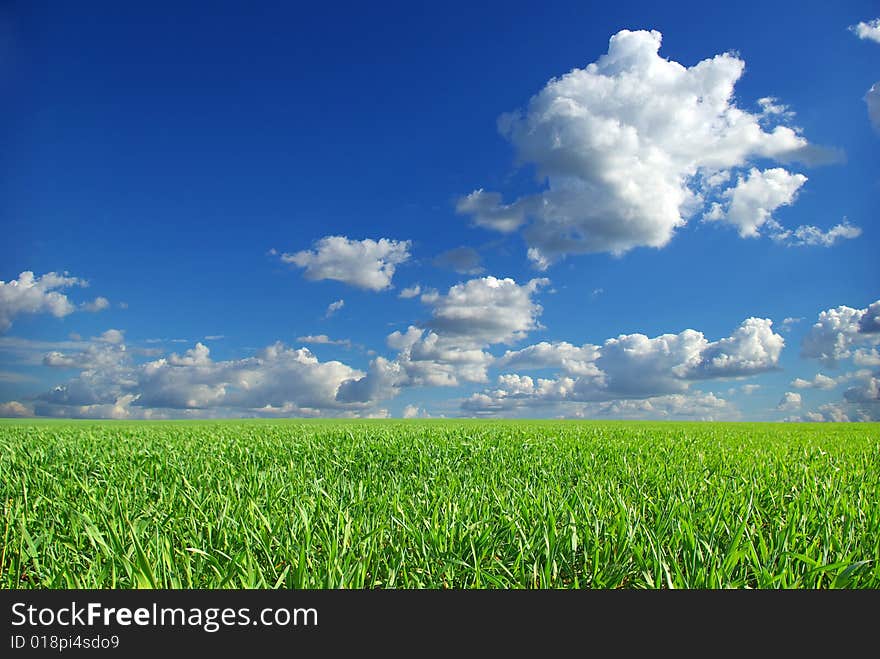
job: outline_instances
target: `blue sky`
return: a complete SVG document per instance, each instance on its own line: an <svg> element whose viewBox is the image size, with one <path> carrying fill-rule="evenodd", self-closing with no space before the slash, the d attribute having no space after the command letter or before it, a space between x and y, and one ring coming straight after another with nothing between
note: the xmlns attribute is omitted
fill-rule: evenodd
<svg viewBox="0 0 880 659"><path fill-rule="evenodd" d="M689 3L571 3L393 4L327 8L294 4L202 3L93 3L88 6L15 2L0 15L0 92L3 96L0 203L0 416L148 418L250 416L470 416L855 420L878 419L880 276L877 254L880 157L880 28L876 3L752 3L731 7Z"/></svg>

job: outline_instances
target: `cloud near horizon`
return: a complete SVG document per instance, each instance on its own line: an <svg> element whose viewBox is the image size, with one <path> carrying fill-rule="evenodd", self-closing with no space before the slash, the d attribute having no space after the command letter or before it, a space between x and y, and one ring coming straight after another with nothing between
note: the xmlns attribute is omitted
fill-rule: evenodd
<svg viewBox="0 0 880 659"><path fill-rule="evenodd" d="M493 355L489 347L517 343L540 328L541 306L534 297L550 282L538 278L520 285L510 278L481 277L453 286L444 294L430 292L421 299L430 312L422 324L388 334L388 347L397 352L391 359L377 355L363 371L338 361L322 362L306 348L293 349L277 341L252 357L215 361L208 347L199 341L185 351L136 364L138 351L127 347L123 330L110 329L88 340L69 341L43 353L42 364L53 369L79 371L76 376L33 398L0 402L5 415L86 418L196 418L216 416L387 416L382 404L407 387L452 387L465 383L488 384L489 368L498 372L495 387L474 393L460 401L460 414L468 416L527 416L536 414L571 417L736 419L739 413L734 403L701 388L706 384L746 378L777 370L785 341L769 319L747 318L728 336L712 341L695 329L651 337L641 334L621 334L598 345L543 341ZM880 380L880 304L879 300L862 309L841 306L823 311L803 339L801 354L833 368L845 359L868 367L831 377L820 373L811 380L795 378L775 409L783 413L804 409L803 420L880 419L877 391ZM849 382L840 401L810 409L797 391L830 389ZM350 341L315 335L299 337L299 342L348 346ZM749 383L740 387L750 393L759 387ZM12 347L23 343L10 337Z"/></svg>
<svg viewBox="0 0 880 659"><path fill-rule="evenodd" d="M600 346L585 344L579 347L566 343L542 343L508 352L495 363L501 368L516 368L521 373L506 373L497 377L498 388L473 395L462 403L462 409L478 414L521 413L550 405L653 399L677 394L682 405L690 396L704 396L703 392L690 392L691 385L700 381L719 380L755 375L776 369L784 343L784 338L772 331L772 320L749 317L729 336L710 343L700 331L689 329L676 334L665 334L652 338L639 334L622 335L608 339ZM532 378L521 371L552 369L557 374L550 378ZM726 402L721 407L730 412L730 406Z"/></svg>
<svg viewBox="0 0 880 659"><path fill-rule="evenodd" d="M842 373L835 378L818 372L811 381L799 377L791 382L792 386L801 389L832 389L843 383L853 383L843 393L842 399L837 402L827 403L804 414L801 420L814 421L880 421L880 351L880 299L860 309L843 305L820 312L818 318L802 341L801 356L806 359L815 359L829 369L837 369L847 363L860 368Z"/></svg>

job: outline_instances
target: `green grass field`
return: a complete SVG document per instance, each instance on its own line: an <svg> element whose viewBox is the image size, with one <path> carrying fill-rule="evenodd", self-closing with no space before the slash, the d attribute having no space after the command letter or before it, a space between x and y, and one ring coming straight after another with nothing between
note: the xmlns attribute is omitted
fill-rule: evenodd
<svg viewBox="0 0 880 659"><path fill-rule="evenodd" d="M396 421L46 422L0 420L0 488L3 510L0 585L4 588L723 588L880 588L880 424L727 424L721 423Z"/></svg>

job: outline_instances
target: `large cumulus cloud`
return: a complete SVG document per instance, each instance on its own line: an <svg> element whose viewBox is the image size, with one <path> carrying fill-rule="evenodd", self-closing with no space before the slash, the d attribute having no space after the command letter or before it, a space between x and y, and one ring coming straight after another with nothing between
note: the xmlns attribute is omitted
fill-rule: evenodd
<svg viewBox="0 0 880 659"><path fill-rule="evenodd" d="M519 162L533 164L546 189L505 203L501 193L479 189L459 199L456 210L471 217L476 225L508 233L522 228L532 262L541 269L570 253L609 252L619 254L640 246L663 247L688 219L709 203L712 219L729 221L744 235L753 235L779 206L790 203L807 178L780 168L751 172L741 182L730 185L731 174L758 160L775 160L780 163L820 161L830 154L808 143L798 130L783 124L792 114L766 97L754 113L736 105L733 90L746 65L735 53L720 54L689 67L660 56L661 34L657 31L621 31L610 38L608 52L595 62L549 81L529 102L527 108L500 116L499 130L516 148Z"/></svg>
<svg viewBox="0 0 880 659"><path fill-rule="evenodd" d="M818 318L802 341L801 357L817 360L827 367L835 369L848 365L864 368L846 371L833 378L820 373L811 380L797 379L792 382L793 386L803 388L831 389L845 382L850 383L839 402L827 403L805 414L802 419L813 421L835 421L880 420L880 398L877 393L880 380L880 355L877 348L880 344L880 299L861 309L843 305L821 311Z"/></svg>
<svg viewBox="0 0 880 659"><path fill-rule="evenodd" d="M772 331L772 320L749 317L730 336L714 341L707 340L702 332L690 329L674 334L665 334L651 338L642 334L629 334L607 339L601 346L586 344L580 347L565 343L543 343L506 353L497 364L524 371L551 368L556 369L556 378L536 378L518 373L506 373L498 377L497 388L475 394L465 401L462 408L468 412L537 408L550 404L618 401L648 399L675 395L685 397L704 394L691 392L691 385L698 381L748 376L776 369L784 343L784 338Z"/></svg>
<svg viewBox="0 0 880 659"><path fill-rule="evenodd" d="M835 367L840 360L866 355L869 346L880 344L880 299L862 309L855 308L844 305L822 311L803 340L801 351L803 357L816 359L830 367Z"/></svg>
<svg viewBox="0 0 880 659"><path fill-rule="evenodd" d="M306 348L293 348L278 342L247 358L216 361L211 358L210 349L200 342L181 354L175 353L143 363L137 363L117 332L112 330L88 342L82 350L72 352L52 351L45 355L43 364L57 368L80 370L76 376L36 397L32 411L39 416L134 418L173 416L246 416L279 414L303 416L342 416L374 414L380 412L372 402L339 402L337 393L341 383L362 377L365 373L338 361L321 361Z"/></svg>

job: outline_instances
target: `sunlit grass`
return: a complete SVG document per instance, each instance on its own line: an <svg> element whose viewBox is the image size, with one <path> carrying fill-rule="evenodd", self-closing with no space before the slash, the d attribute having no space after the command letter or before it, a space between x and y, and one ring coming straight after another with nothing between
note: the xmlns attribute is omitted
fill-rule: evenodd
<svg viewBox="0 0 880 659"><path fill-rule="evenodd" d="M281 422L0 422L0 502L3 508L0 554L0 588L723 588L880 588L880 424L777 424L530 422L440 421Z"/></svg>

